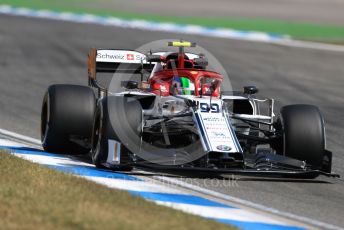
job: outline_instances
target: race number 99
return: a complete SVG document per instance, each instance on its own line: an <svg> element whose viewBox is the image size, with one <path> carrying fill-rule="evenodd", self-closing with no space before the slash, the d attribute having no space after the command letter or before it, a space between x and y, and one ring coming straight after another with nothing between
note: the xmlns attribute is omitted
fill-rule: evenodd
<svg viewBox="0 0 344 230"><path fill-rule="evenodd" d="M207 103L200 103L200 111L203 112L219 113L220 112L219 105L215 103L211 103L210 105Z"/></svg>

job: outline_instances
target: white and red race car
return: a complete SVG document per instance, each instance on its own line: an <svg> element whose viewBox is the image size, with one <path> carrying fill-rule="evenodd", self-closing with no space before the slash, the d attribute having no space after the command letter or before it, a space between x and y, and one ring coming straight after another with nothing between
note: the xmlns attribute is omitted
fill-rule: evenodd
<svg viewBox="0 0 344 230"><path fill-rule="evenodd" d="M167 44L179 50L170 52L161 51L148 54L127 50L91 49L88 59L88 86L68 85L53 85L49 87L43 101L41 121L42 146L49 152L67 154L89 154L97 167L106 167L115 170L130 170L134 167L144 168L159 171L191 173L199 175L212 175L233 173L249 175L314 178L321 174L329 176L338 176L331 173L332 153L325 149L325 131L323 118L318 108L311 105L290 105L282 107L278 116L274 117L274 99L260 99L256 97L257 87L247 85L241 93L221 91L224 77L220 73L207 70L207 60L204 55L185 52L184 47L194 47L195 43L178 41ZM98 76L102 73L130 74L126 79L114 77L114 87L105 87L99 83ZM262 106L268 107L266 114L262 114Z"/></svg>

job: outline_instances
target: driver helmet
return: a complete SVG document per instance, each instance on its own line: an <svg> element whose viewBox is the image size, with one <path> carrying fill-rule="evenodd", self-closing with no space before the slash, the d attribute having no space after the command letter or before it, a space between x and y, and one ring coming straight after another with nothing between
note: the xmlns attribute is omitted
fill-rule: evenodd
<svg viewBox="0 0 344 230"><path fill-rule="evenodd" d="M177 95L193 95L195 90L195 86L194 84L189 78L180 76L174 76L172 82L172 86L174 90L174 94Z"/></svg>

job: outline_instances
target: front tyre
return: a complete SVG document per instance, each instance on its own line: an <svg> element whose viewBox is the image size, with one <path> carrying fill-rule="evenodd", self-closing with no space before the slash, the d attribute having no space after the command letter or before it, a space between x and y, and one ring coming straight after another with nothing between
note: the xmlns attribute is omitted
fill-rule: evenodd
<svg viewBox="0 0 344 230"><path fill-rule="evenodd" d="M323 117L317 107L310 105L291 105L282 107L278 121L281 127L283 135L283 139L280 144L280 148L285 156L304 161L315 169L321 169L323 162L325 150L325 133Z"/></svg>
<svg viewBox="0 0 344 230"><path fill-rule="evenodd" d="M95 112L96 100L93 90L89 87L76 85L53 85L48 88L43 100L41 116L41 139L44 150L54 153L65 154L85 154L89 152L90 148L90 143L92 130L93 118Z"/></svg>

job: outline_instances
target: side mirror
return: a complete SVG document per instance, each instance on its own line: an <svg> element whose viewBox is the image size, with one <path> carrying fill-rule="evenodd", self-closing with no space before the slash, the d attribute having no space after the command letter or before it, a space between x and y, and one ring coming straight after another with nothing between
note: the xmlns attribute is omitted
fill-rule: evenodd
<svg viewBox="0 0 344 230"><path fill-rule="evenodd" d="M203 58L195 58L194 60L194 64L195 66L200 68L205 69L208 64L208 60L206 58L202 57Z"/></svg>
<svg viewBox="0 0 344 230"><path fill-rule="evenodd" d="M149 62L160 62L161 60L161 59L160 55L146 55L146 61Z"/></svg>
<svg viewBox="0 0 344 230"><path fill-rule="evenodd" d="M258 89L256 86L244 86L244 93L247 94L251 95L254 94L258 93L259 90Z"/></svg>
<svg viewBox="0 0 344 230"><path fill-rule="evenodd" d="M137 89L138 87L138 82L134 81L121 81L121 87L123 87L127 89Z"/></svg>

